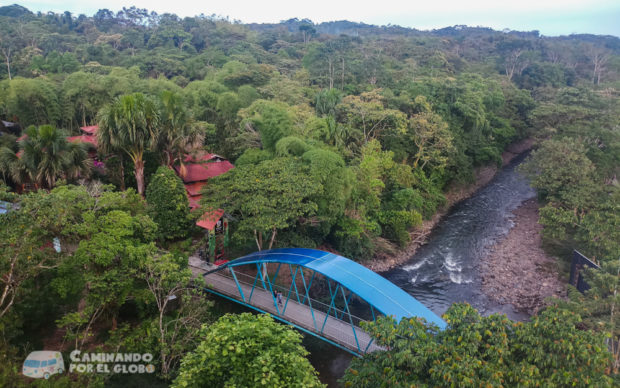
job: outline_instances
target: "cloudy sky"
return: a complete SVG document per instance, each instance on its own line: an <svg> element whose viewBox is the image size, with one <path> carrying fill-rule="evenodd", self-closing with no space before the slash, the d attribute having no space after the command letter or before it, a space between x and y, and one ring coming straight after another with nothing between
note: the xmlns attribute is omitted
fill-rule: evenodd
<svg viewBox="0 0 620 388"><path fill-rule="evenodd" d="M225 16L245 22L276 22L294 17L311 19L316 22L346 20L382 25L393 24L420 29L430 29L461 24L491 27L495 29L538 30L545 35L562 35L574 33L590 33L620 36L620 0L515 0L511 1L493 0L434 0L430 1L394 0L369 1L365 0L316 0L306 1L284 0L221 0L215 1L179 0L58 0L8 1L2 0L0 4L5 5L16 2L34 11L70 11L74 13L91 15L101 8L107 8L115 11L125 6L133 5L161 13L168 12L183 16L192 16L200 14Z"/></svg>

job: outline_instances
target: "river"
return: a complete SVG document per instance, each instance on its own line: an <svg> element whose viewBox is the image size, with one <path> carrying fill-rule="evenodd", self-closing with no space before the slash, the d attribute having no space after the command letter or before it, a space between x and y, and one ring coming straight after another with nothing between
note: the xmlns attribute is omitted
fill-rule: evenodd
<svg viewBox="0 0 620 388"><path fill-rule="evenodd" d="M409 262L397 268L381 274L409 293L438 315L443 314L454 302L468 302L485 316L497 312L504 313L513 320L524 320L528 316L518 312L510 305L502 305L492 302L482 293L480 273L481 260L490 246L499 238L507 234L513 225L511 213L525 201L535 196L535 191L530 187L528 181L515 169L527 155L522 154L499 172L488 185L482 188L471 197L457 204L440 222L429 237L428 243L419 249Z"/></svg>
<svg viewBox="0 0 620 388"><path fill-rule="evenodd" d="M498 239L507 234L514 224L512 220L512 212L525 201L535 196L535 192L516 168L527 155L523 153L497 173L488 185L482 188L469 198L455 205L434 229L427 244L419 248L415 255L407 262L399 267L380 274L406 291L438 315L443 314L454 302L467 302L484 315L503 313L513 320L525 320L528 316L515 310L511 305L501 305L490 300L481 290L481 260L490 246ZM347 353L330 349L328 361L312 352L313 363L321 375L321 380L335 388L337 380L348 366L350 358Z"/></svg>

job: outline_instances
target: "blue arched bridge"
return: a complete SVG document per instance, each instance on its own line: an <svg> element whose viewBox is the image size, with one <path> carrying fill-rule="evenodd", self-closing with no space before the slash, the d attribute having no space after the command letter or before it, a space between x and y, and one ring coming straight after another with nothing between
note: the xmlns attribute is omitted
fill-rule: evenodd
<svg viewBox="0 0 620 388"><path fill-rule="evenodd" d="M379 315L393 316L397 321L404 317L418 317L436 325L442 330L447 324L417 300L383 277L355 262L335 254L318 250L299 248L286 248L256 252L229 262L203 273L207 286L206 290L276 318L357 355L381 349L359 325L361 321L373 321Z"/></svg>

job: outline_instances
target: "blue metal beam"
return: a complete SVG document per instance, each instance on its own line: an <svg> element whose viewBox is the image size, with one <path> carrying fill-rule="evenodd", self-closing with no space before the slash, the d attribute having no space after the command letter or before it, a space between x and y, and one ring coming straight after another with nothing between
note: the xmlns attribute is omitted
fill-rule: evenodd
<svg viewBox="0 0 620 388"><path fill-rule="evenodd" d="M305 277L303 273L303 267L301 273L302 281L305 291L305 295L308 301L308 306L309 306L313 321L313 323L315 330L318 330L314 313L311 302L309 296L309 289L310 288L306 287Z"/></svg>
<svg viewBox="0 0 620 388"><path fill-rule="evenodd" d="M272 297L274 304L274 306L278 314L280 314L280 312L279 305L278 305L276 297L275 297L271 283L270 281L269 283L269 276L267 272L267 282L269 286L269 292L271 297ZM264 279L262 271L259 271L260 276L262 281L264 285L265 283L265 279Z"/></svg>
<svg viewBox="0 0 620 388"><path fill-rule="evenodd" d="M313 271L312 276L309 283L308 287L308 291L311 288L314 277L315 277L316 271ZM304 299L302 302L303 305L305 302L305 296Z"/></svg>
<svg viewBox="0 0 620 388"><path fill-rule="evenodd" d="M349 305L347 304L350 303L353 293L350 289L349 291L349 295L346 299L345 297L345 305ZM341 319L344 317L345 310L343 308L341 316L336 318ZM343 294L344 296L344 292L343 290Z"/></svg>
<svg viewBox="0 0 620 388"><path fill-rule="evenodd" d="M358 350L361 352L361 351L358 339L356 334L355 329L350 311L349 307L348 306L347 298L345 297L344 288L341 288L343 299L344 297L346 310L348 313L350 322L354 336ZM351 290L349 295L350 297L352 293Z"/></svg>
<svg viewBox="0 0 620 388"><path fill-rule="evenodd" d="M251 292L248 299L248 303L250 303L252 299L253 294L255 287L257 281L259 276L260 270L257 270L257 274L254 280L252 287ZM257 267L258 269L258 265L257 263Z"/></svg>
<svg viewBox="0 0 620 388"><path fill-rule="evenodd" d="M329 279L328 280L328 286L330 294L331 300L330 305L326 314L326 316L321 329L319 333L323 333L324 328L327 321L332 308L333 306L335 310L334 302L335 304L335 298L338 292L340 285L339 283L336 283L336 288L333 294L332 291ZM336 311L334 313L336 316Z"/></svg>
<svg viewBox="0 0 620 388"><path fill-rule="evenodd" d="M295 280L298 268L296 270L294 276L293 273L292 268L290 264L289 265L292 280L291 285L288 292L286 301L282 313L284 314L286 310L288 303L289 302L291 293L294 286L295 286L296 289Z"/></svg>
<svg viewBox="0 0 620 388"><path fill-rule="evenodd" d="M243 301L245 302L245 297L243 293L242 289L239 283L232 267L231 266L230 271L238 288L240 295L241 296Z"/></svg>

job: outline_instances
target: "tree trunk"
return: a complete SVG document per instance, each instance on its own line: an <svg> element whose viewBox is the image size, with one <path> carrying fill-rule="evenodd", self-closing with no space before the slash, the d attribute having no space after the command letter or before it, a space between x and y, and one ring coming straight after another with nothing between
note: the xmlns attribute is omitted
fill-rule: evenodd
<svg viewBox="0 0 620 388"><path fill-rule="evenodd" d="M255 241L257 245L258 251L261 251L262 247L262 244L258 236L258 233L256 229L254 229L254 233Z"/></svg>
<svg viewBox="0 0 620 388"><path fill-rule="evenodd" d="M333 62L332 58L328 58L328 62L329 84L329 90L333 89L334 77L334 69Z"/></svg>
<svg viewBox="0 0 620 388"><path fill-rule="evenodd" d="M7 70L9 80L11 80L12 79L11 74L10 62L11 50L10 48L2 50L6 60Z"/></svg>
<svg viewBox="0 0 620 388"><path fill-rule="evenodd" d="M342 59L342 66L341 83L341 91L345 90L344 89L344 85L345 69L345 61L343 56Z"/></svg>
<svg viewBox="0 0 620 388"><path fill-rule="evenodd" d="M275 227L272 230L272 235L270 240L269 247L268 249L272 249L273 244L277 233L277 231Z"/></svg>
<svg viewBox="0 0 620 388"><path fill-rule="evenodd" d="M135 177L137 185L137 190L140 195L144 196L145 187L144 176L144 161L140 159L135 161Z"/></svg>
<svg viewBox="0 0 620 388"><path fill-rule="evenodd" d="M122 155L122 153L119 157L120 161L120 171L121 175L120 180L120 185L121 191L125 191L126 190L125 183L124 164L124 159Z"/></svg>

